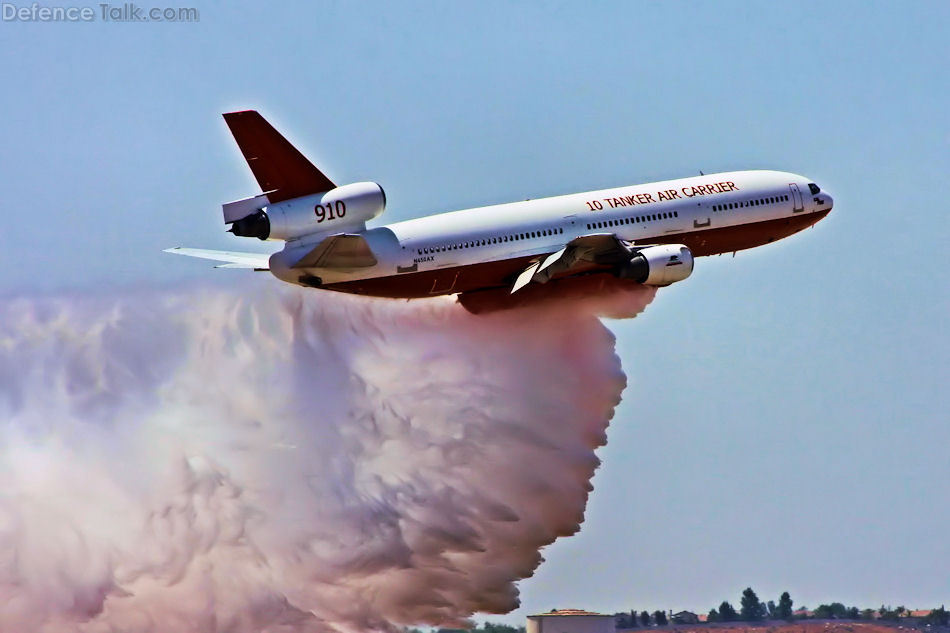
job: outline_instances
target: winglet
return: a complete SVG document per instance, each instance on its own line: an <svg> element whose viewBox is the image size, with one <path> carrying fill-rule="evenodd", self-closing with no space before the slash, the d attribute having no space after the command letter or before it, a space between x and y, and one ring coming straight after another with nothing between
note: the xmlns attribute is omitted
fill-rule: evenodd
<svg viewBox="0 0 950 633"><path fill-rule="evenodd" d="M270 202L274 203L302 196L334 189L336 185L328 178L274 128L257 111L250 110L222 114L241 151L263 191L274 191L268 195Z"/></svg>

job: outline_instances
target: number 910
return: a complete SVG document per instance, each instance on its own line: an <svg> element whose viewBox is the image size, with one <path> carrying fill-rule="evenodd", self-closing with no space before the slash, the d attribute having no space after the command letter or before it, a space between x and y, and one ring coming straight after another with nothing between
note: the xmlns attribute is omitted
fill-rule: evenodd
<svg viewBox="0 0 950 633"><path fill-rule="evenodd" d="M319 204L315 205L315 213L318 223L344 217L346 213L346 208L345 203L341 200L334 202L328 202L325 204Z"/></svg>

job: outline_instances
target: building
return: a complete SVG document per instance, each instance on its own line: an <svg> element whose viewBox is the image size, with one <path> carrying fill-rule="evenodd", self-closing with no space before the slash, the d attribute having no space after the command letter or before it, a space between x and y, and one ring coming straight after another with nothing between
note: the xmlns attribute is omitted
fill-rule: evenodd
<svg viewBox="0 0 950 633"><path fill-rule="evenodd" d="M700 616L692 612L686 611L681 611L671 615L670 618L671 623L679 625L688 624L698 624L700 621Z"/></svg>
<svg viewBox="0 0 950 633"><path fill-rule="evenodd" d="M541 614L528 616L527 628L526 633L615 633L616 628L614 616L576 609L563 609Z"/></svg>

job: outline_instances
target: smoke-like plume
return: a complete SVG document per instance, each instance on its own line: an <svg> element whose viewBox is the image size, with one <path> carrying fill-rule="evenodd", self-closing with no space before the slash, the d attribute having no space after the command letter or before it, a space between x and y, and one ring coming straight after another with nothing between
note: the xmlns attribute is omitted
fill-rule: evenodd
<svg viewBox="0 0 950 633"><path fill-rule="evenodd" d="M582 301L473 317L446 299L408 303L366 300L267 285L242 290L202 289L89 298L7 299L0 309L0 631L364 631L411 623L451 624L478 612L506 612L519 604L514 581L530 576L541 560L539 548L579 529L605 429L625 383L609 332L594 314L641 311L654 295L647 289L618 292L619 307Z"/></svg>

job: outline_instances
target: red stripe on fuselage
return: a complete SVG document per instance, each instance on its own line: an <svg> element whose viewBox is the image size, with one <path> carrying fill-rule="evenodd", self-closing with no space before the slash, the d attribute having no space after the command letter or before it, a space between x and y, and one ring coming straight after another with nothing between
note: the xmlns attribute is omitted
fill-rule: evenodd
<svg viewBox="0 0 950 633"><path fill-rule="evenodd" d="M466 292L489 288L510 286L514 278L540 256L533 255L522 257L409 273L327 284L320 288L348 293L393 298L418 298ZM785 238L814 224L827 215L828 210L785 218L704 230L640 238L636 240L637 244L684 244L697 256L713 255L752 248ZM571 271L571 276L604 269L591 264L589 270L577 269Z"/></svg>

